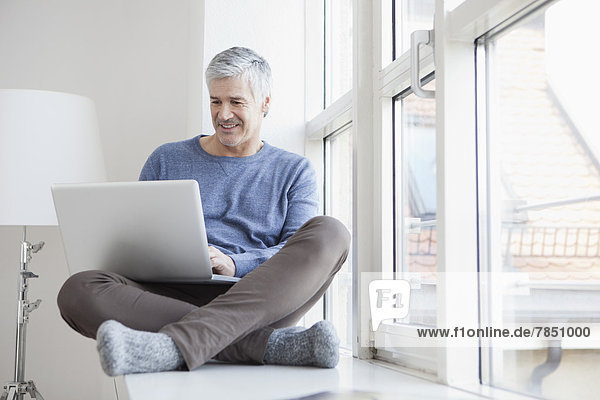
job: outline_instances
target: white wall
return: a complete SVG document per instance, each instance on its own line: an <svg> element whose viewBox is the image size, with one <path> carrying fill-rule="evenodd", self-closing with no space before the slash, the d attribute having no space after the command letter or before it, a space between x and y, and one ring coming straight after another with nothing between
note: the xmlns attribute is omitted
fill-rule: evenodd
<svg viewBox="0 0 600 400"><path fill-rule="evenodd" d="M272 144L303 154L304 143L304 1L282 2L278 0L243 1L191 0L114 0L92 1L70 0L0 0L0 88L27 88L70 92L90 97L97 106L103 150L110 180L135 180L148 154L161 143L183 139L202 132L213 133L208 111L208 99L203 79L204 66L215 53L235 45L252 47L268 59L274 75L273 106L263 125L263 138ZM27 379L34 379L46 399L114 399L112 380L101 372L93 342L74 333L60 318L55 300L57 292L68 274L57 227L30 228L27 235L31 241L46 240L46 247L34 257L31 269L41 277L30 282L30 300L41 298L44 302L31 316L28 332ZM13 368L16 304L16 288L21 230L15 227L0 227L0 317L0 384L13 379Z"/></svg>
<svg viewBox="0 0 600 400"><path fill-rule="evenodd" d="M202 47L202 2L159 0L114 0L92 1L66 0L0 0L0 88L29 88L69 92L83 95L95 100L99 119L101 137L109 180L136 180L144 160L154 148L164 142L185 139L188 124L201 124L198 115L188 118L188 104L200 98L200 87ZM29 229L30 240L45 240L47 246L33 258L32 270L42 277L30 282L30 299L43 298L42 306L32 314L29 326L26 377L35 381L46 399L114 399L113 382L101 372L93 341L79 336L61 320L56 304L56 294L68 275L57 227ZM0 311L3 321L0 325L0 383L13 379L13 368L16 304L16 288L21 230L17 228L0 227Z"/></svg>
<svg viewBox="0 0 600 400"><path fill-rule="evenodd" d="M31 88L71 92L92 98L96 103L109 178L113 180L136 180L147 154L166 139L177 140L186 136L189 33L189 1L156 0L149 2L141 0L130 1L24 0L1 0L0 5L0 46L2 57L0 65L0 88Z"/></svg>
<svg viewBox="0 0 600 400"><path fill-rule="evenodd" d="M272 100L269 114L263 122L261 138L273 145L291 151L304 154L304 84L305 80L304 23L305 8L304 1L248 0L205 0L205 32L204 63L206 67L212 58L221 51L233 46L242 46L252 48L269 62L273 76ZM210 117L208 92L204 85L203 103L204 107L203 132L214 133Z"/></svg>

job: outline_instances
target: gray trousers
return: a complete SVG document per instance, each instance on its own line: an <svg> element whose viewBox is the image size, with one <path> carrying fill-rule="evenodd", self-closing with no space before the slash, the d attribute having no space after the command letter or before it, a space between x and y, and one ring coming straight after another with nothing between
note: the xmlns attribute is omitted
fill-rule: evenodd
<svg viewBox="0 0 600 400"><path fill-rule="evenodd" d="M74 329L85 336L95 338L97 329L102 322L109 319L116 320L133 329L154 332L163 332L172 338L181 352L189 369L194 369L212 358L224 361L243 363L263 363L265 347L273 329L295 325L306 312L319 300L346 259L349 247L350 236L346 228L333 217L318 216L305 223L287 242L279 252L235 284L172 284L136 282L114 273L101 271L86 271L71 276L60 290L57 301L63 319Z"/></svg>

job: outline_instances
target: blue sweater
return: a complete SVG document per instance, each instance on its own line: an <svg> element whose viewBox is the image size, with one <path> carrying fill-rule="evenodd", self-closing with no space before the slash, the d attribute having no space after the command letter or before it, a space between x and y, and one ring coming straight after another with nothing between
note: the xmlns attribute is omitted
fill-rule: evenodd
<svg viewBox="0 0 600 400"><path fill-rule="evenodd" d="M318 196L315 172L306 158L274 147L265 142L261 150L254 155L246 157L221 157L211 155L202 149L198 136L192 139L162 145L150 155L141 172L139 180L164 180L195 179L199 184L208 242L232 258L236 266L236 276L242 277L275 254L302 224L318 213Z"/></svg>

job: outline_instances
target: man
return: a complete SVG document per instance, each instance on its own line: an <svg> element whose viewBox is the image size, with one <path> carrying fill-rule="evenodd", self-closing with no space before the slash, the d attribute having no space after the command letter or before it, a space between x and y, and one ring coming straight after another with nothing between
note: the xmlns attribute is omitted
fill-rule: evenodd
<svg viewBox="0 0 600 400"><path fill-rule="evenodd" d="M214 134L160 146L148 159L141 172L140 180L194 179L198 181L203 203L213 273L242 277L235 285L139 283L113 273L98 271L86 271L69 277L58 295L58 304L65 322L83 335L96 339L102 367L109 376L134 373L196 368L212 358L233 362L333 367L337 364L339 340L331 323L322 320L308 329L293 326L322 295L345 260L348 252L349 233L339 221L329 217L317 216L317 194L315 174L305 158L276 148L260 140L260 127L270 107L271 72L266 61L250 49L234 47L215 56L206 70L206 79L209 90Z"/></svg>

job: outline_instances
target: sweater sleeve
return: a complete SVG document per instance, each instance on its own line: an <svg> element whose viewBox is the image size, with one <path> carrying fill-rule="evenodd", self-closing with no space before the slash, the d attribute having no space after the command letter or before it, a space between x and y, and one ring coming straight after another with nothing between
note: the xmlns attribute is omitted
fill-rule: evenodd
<svg viewBox="0 0 600 400"><path fill-rule="evenodd" d="M240 254L229 254L236 266L236 277L242 277L276 254L285 244L290 237L307 221L317 215L318 211L318 194L316 174L308 160L304 159L301 164L296 174L292 177L293 182L288 191L287 196L287 204L286 217L281 231L280 240L277 245L263 249L252 249Z"/></svg>
<svg viewBox="0 0 600 400"><path fill-rule="evenodd" d="M157 161L156 151L149 156L142 169L138 179L140 181L151 181L160 179L159 175L157 171L159 170L159 165Z"/></svg>

